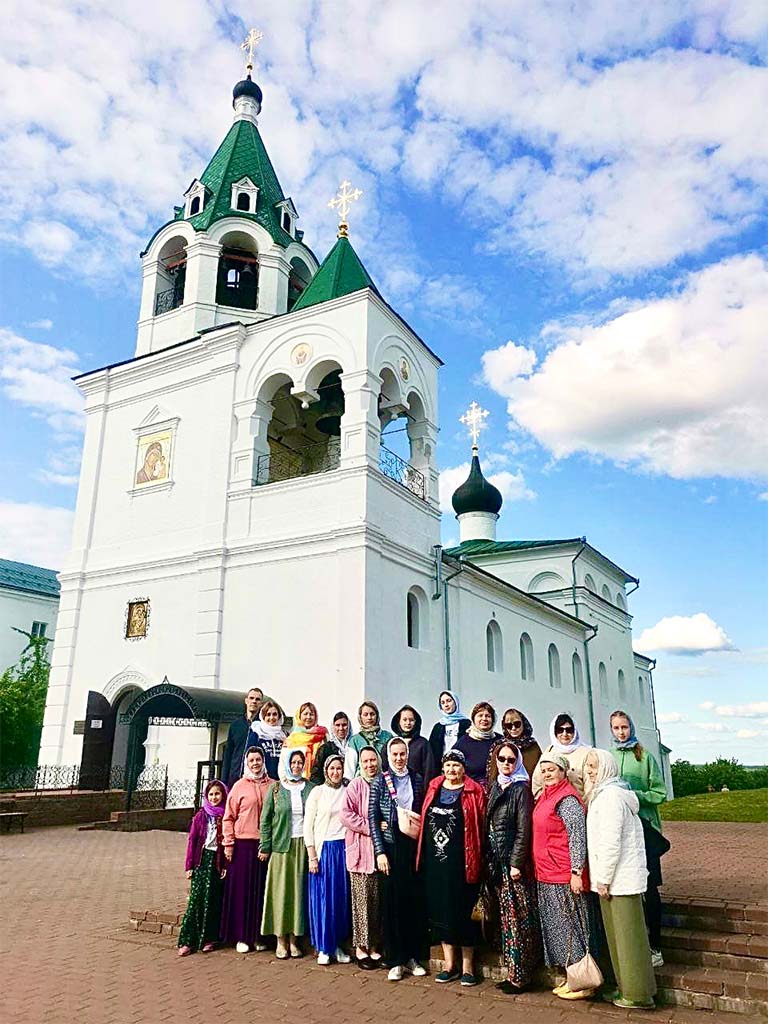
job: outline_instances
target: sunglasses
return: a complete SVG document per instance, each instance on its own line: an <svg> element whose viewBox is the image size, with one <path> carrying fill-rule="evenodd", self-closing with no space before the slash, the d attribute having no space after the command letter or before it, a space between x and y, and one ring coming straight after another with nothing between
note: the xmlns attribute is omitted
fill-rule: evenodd
<svg viewBox="0 0 768 1024"><path fill-rule="evenodd" d="M504 725L505 727L510 729L514 728L518 728L523 726L523 722L519 720L515 721L507 721Z"/></svg>
<svg viewBox="0 0 768 1024"><path fill-rule="evenodd" d="M557 731L558 734L563 733L573 733L575 728L568 726L562 726Z"/></svg>
<svg viewBox="0 0 768 1024"><path fill-rule="evenodd" d="M518 758L514 757L510 757L498 756L496 760L500 763L511 764L515 764Z"/></svg>

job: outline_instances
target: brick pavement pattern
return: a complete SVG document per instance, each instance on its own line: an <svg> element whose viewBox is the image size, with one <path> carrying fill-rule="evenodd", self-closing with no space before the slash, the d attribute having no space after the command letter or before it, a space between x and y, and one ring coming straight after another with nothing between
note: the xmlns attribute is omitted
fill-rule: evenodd
<svg viewBox="0 0 768 1024"><path fill-rule="evenodd" d="M313 960L278 962L271 953L239 955L230 949L178 959L171 937L132 932L126 923L130 906L173 911L187 890L182 868L185 835L165 832L79 832L67 826L0 837L0 948L3 982L0 992L0 1019L5 1024L155 1024L232 1024L303 1020L318 1024L367 1024L371 1022L422 1024L444 1020L469 1019L478 1024L572 1024L575 1018L592 1021L637 1020L683 1024L733 1024L743 1017L666 1007L652 1013L630 1012L599 1003L563 1003L548 993L536 992L505 998L488 982L472 990L438 986L429 978L387 983L385 972L361 973L351 965L318 968ZM765 831L751 840L744 835L737 855L757 865L757 848L766 841ZM733 872L720 883L734 884Z"/></svg>

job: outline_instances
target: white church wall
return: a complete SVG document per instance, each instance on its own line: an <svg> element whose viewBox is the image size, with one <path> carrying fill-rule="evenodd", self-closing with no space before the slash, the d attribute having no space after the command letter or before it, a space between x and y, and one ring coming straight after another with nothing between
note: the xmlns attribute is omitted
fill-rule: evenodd
<svg viewBox="0 0 768 1024"><path fill-rule="evenodd" d="M40 594L34 594L7 588L0 588L0 672L17 663L22 652L28 645L27 638L14 630L23 630L31 634L34 622L45 624L44 636L54 639L59 603L59 598Z"/></svg>

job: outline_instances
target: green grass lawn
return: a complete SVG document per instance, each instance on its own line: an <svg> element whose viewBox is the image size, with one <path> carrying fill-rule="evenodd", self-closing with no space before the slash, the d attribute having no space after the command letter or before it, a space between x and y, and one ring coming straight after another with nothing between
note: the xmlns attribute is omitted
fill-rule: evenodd
<svg viewBox="0 0 768 1024"><path fill-rule="evenodd" d="M660 812L663 820L697 821L768 822L768 788L753 790L736 790L724 793L718 792L701 794L680 798L661 805Z"/></svg>

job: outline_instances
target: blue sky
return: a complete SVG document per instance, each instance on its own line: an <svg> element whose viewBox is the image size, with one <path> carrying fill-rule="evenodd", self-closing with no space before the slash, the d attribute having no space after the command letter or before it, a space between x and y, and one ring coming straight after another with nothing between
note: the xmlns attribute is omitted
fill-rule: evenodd
<svg viewBox="0 0 768 1024"><path fill-rule="evenodd" d="M98 3L43 3L9 12L0 50L0 422L0 555L55 566L67 544L75 495L83 416L70 374L132 355L140 282L138 253L218 145L230 122L230 89L243 70L238 44L254 21L265 33L258 78L265 92L260 128L284 188L294 198L308 242L321 257L334 241L335 221L326 204L344 176L365 191L351 218L353 242L385 296L442 357L440 462L445 499L465 475L469 448L458 418L473 398L491 413L482 439L484 466L506 497L498 534L506 538L582 536L642 580L630 602L638 648L657 658L656 697L663 735L678 756L699 760L722 754L762 763L768 735L765 524L768 510L765 327L768 322L768 139L763 121L768 104L768 9L742 0L524 5L491 0L470 4L417 2L357 3L353 17L339 19L337 4L296 0L266 12L261 4L186 0L117 11ZM452 514L445 515L444 540L458 536Z"/></svg>

